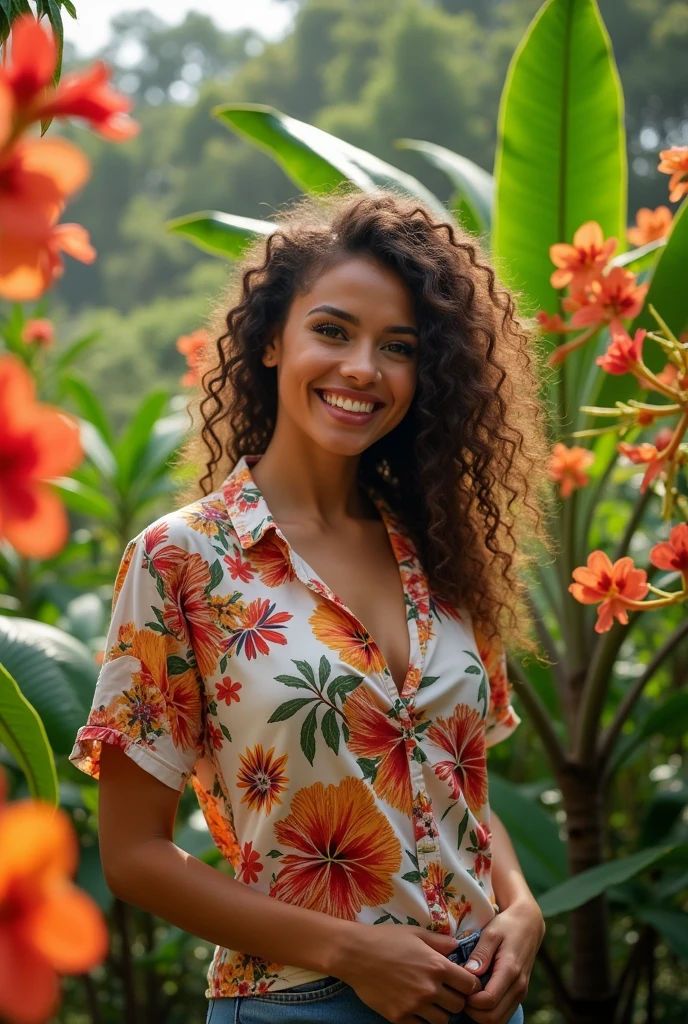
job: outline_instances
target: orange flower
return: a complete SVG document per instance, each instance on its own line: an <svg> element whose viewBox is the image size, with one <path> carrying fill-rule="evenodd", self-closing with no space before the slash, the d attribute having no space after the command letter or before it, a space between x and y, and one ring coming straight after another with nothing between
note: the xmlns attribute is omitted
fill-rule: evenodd
<svg viewBox="0 0 688 1024"><path fill-rule="evenodd" d="M29 13L13 21L11 36L11 57L4 67L0 67L0 83L11 92L15 114L20 127L35 121L65 116L85 119L92 128L108 139L115 141L127 139L138 133L139 125L126 115L134 103L128 98L108 86L109 70L100 60L84 72L73 72L65 76L56 89L52 89L52 80L57 61L57 48L53 33L47 34L39 23Z"/></svg>
<svg viewBox="0 0 688 1024"><path fill-rule="evenodd" d="M392 899L394 891L392 877L400 868L402 856L401 847L387 818L377 807L371 792L361 779L346 777L337 785L318 782L295 792L287 818L275 823L274 829L278 842L299 852L281 857L282 867L270 890L270 895L292 904L323 912L340 919L355 920L363 906L378 907Z"/></svg>
<svg viewBox="0 0 688 1024"><path fill-rule="evenodd" d="M574 489L587 485L589 478L585 470L594 462L595 456L593 452L581 446L576 445L569 448L560 441L554 445L549 465L549 476L551 480L560 483L559 494L563 499L570 496Z"/></svg>
<svg viewBox="0 0 688 1024"><path fill-rule="evenodd" d="M204 351L209 342L208 333L202 328L190 334L181 336L177 339L176 346L179 352L185 355L189 370L181 379L181 383L185 386L193 386L200 383L199 371Z"/></svg>
<svg viewBox="0 0 688 1024"><path fill-rule="evenodd" d="M283 770L288 758L288 754L284 754L273 759L274 746L265 753L261 744L256 744L252 751L247 747L245 755L238 754L243 768L237 775L237 787L247 790L240 803L248 803L249 809L258 811L265 810L266 815L270 814L274 803L282 804L279 794L284 791L289 780Z"/></svg>
<svg viewBox="0 0 688 1024"><path fill-rule="evenodd" d="M107 954L108 934L102 913L90 896L80 890L72 881L78 862L78 843L69 818L63 810L41 800L28 799L4 804L5 783L0 786L0 1016L12 1024L39 1024L53 1016L59 1003L59 974L79 974L102 962Z"/></svg>
<svg viewBox="0 0 688 1024"><path fill-rule="evenodd" d="M45 347L53 346L54 338L54 324L48 319L42 318L26 320L21 336L23 341L29 345L36 343Z"/></svg>
<svg viewBox="0 0 688 1024"><path fill-rule="evenodd" d="M597 611L598 617L595 627L596 632L601 633L609 631L615 618L625 626L628 622L626 600L640 600L648 594L649 587L645 570L636 568L631 557L627 556L620 558L613 565L608 557L602 550L595 550L588 556L587 567L577 567L572 574L576 582L569 585L568 589L576 600L584 604L601 603Z"/></svg>
<svg viewBox="0 0 688 1024"><path fill-rule="evenodd" d="M12 301L29 301L40 297L64 271L61 253L63 252L84 263L90 264L96 259L96 253L90 243L87 231L78 224L66 223L52 226L47 224L43 235L32 237L4 234L1 239L0 258L0 295Z"/></svg>
<svg viewBox="0 0 688 1024"><path fill-rule="evenodd" d="M611 332L612 341L603 355L596 358L595 362L606 372L615 375L621 375L627 373L633 373L642 360L642 350L643 342L647 332L643 329L638 329L632 339L625 329L620 329L613 328Z"/></svg>
<svg viewBox="0 0 688 1024"><path fill-rule="evenodd" d="M608 262L617 245L617 238L609 238L605 242L601 226L594 220L585 223L574 233L572 245L567 243L558 243L551 246L549 250L550 258L558 269L553 272L550 279L552 286L558 289L570 285L575 288L584 286L597 275Z"/></svg>
<svg viewBox="0 0 688 1024"><path fill-rule="evenodd" d="M320 602L308 620L314 635L329 648L336 651L344 662L363 674L381 672L385 665L384 659L372 638L365 630L361 630L348 614L340 608L328 602Z"/></svg>
<svg viewBox="0 0 688 1024"><path fill-rule="evenodd" d="M627 235L628 241L635 246L642 246L652 241L660 239L666 236L671 228L672 214L667 206L661 205L653 210L646 207L639 208L636 214L636 227L628 228Z"/></svg>
<svg viewBox="0 0 688 1024"><path fill-rule="evenodd" d="M199 670L204 675L211 675L215 670L224 639L224 633L216 621L215 610L208 597L206 589L211 583L210 565L198 552L185 552L175 558L168 572L164 574L167 599L163 611L163 618L166 625L176 636L187 639L195 654ZM181 550L175 545L170 545L155 555L154 564L169 550L172 556Z"/></svg>
<svg viewBox="0 0 688 1024"><path fill-rule="evenodd" d="M636 464L647 464L647 468L640 486L640 493L644 493L651 482L661 471L664 467L664 461L656 445L646 442L634 445L621 441L617 443L617 450L627 457L630 461Z"/></svg>
<svg viewBox="0 0 688 1024"><path fill-rule="evenodd" d="M183 751L192 749L198 741L198 723L201 718L201 695L199 679L196 670L192 668L172 675L169 670L170 659L175 655L177 646L173 637L168 634L159 634L145 628L134 633L129 653L141 662L141 673L134 673L134 678L143 687L153 683L164 697L164 712L175 746Z"/></svg>
<svg viewBox="0 0 688 1024"><path fill-rule="evenodd" d="M407 815L412 815L412 795L406 748L406 738L401 724L396 718L391 718L378 706L373 692L365 693L360 685L346 697L344 712L349 730L348 749L358 756L378 759L373 788L377 795L393 807Z"/></svg>
<svg viewBox="0 0 688 1024"><path fill-rule="evenodd" d="M242 650L248 660L255 659L259 653L265 655L270 653L270 643L283 645L287 644L287 639L281 631L292 617L292 613L274 611L275 605L266 600L257 599L238 611L239 625L231 630L232 635L224 641L225 649L234 654L241 654Z"/></svg>
<svg viewBox="0 0 688 1024"><path fill-rule="evenodd" d="M672 528L668 541L658 543L651 549L649 557L652 564L661 569L681 572L684 577L688 576L688 524L680 523Z"/></svg>
<svg viewBox="0 0 688 1024"><path fill-rule="evenodd" d="M668 199L672 202L678 202L688 191L688 146L675 146L669 149L660 152L661 161L658 166L658 171L672 175L669 184L670 194Z"/></svg>
<svg viewBox="0 0 688 1024"><path fill-rule="evenodd" d="M560 314L549 315L546 311L542 310L537 313L537 318L540 325L540 329L542 333L565 333L570 331L571 329L562 318Z"/></svg>
<svg viewBox="0 0 688 1024"><path fill-rule="evenodd" d="M458 704L449 719L438 717L426 733L427 739L452 754L452 760L439 762L434 765L436 776L447 781L451 789L452 799L457 800L462 794L471 812L476 813L487 802L487 775L484 730L484 723L478 711L468 705Z"/></svg>
<svg viewBox="0 0 688 1024"><path fill-rule="evenodd" d="M601 325L608 323L612 330L623 330L621 318L633 318L640 312L649 284L636 285L636 275L622 267L613 267L608 273L598 279L591 280L585 290L579 290L569 298L564 300L564 305L567 310L575 310L570 323L576 328L591 325Z"/></svg>
<svg viewBox="0 0 688 1024"><path fill-rule="evenodd" d="M47 480L68 473L78 465L84 457L78 426L75 420L54 406L36 402L34 381L20 360L11 354L0 358L0 526L0 534L23 555L34 558L48 558L57 554L68 540L68 521L63 505L47 484Z"/></svg>

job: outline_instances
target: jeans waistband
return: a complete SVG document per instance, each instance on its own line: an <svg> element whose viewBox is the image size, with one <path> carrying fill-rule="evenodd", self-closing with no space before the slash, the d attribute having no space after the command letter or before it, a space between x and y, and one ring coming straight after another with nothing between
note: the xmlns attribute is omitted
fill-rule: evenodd
<svg viewBox="0 0 688 1024"><path fill-rule="evenodd" d="M481 932L477 930L460 940L455 950L448 954L448 959L462 966L466 963L478 943Z"/></svg>

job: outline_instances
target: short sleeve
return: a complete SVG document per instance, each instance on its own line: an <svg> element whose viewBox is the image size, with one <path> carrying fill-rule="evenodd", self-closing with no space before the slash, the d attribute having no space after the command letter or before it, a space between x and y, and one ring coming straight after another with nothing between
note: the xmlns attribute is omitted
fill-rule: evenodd
<svg viewBox="0 0 688 1024"><path fill-rule="evenodd" d="M485 739L487 747L493 746L513 733L521 721L511 702L512 686L507 677L507 663L506 652L498 636L487 642L476 626L475 633L481 658L488 678L489 690L489 702L486 723Z"/></svg>
<svg viewBox="0 0 688 1024"><path fill-rule="evenodd" d="M167 543L167 526L156 523L127 543L115 581L111 613L103 660L87 722L78 730L69 759L79 770L99 779L100 757L103 742L117 745L142 768L173 789L182 791L203 751L203 684L190 641L184 613L183 574L186 553L182 547Z"/></svg>

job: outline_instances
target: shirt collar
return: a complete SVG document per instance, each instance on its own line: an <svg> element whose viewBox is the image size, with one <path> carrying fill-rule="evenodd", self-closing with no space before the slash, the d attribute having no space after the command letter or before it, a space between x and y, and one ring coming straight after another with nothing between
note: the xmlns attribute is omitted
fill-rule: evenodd
<svg viewBox="0 0 688 1024"><path fill-rule="evenodd" d="M233 469L222 483L220 489L227 507L229 517L242 548L246 550L257 544L268 530L277 528L266 501L251 473L251 467L257 463L261 456L257 454L249 454L240 457ZM366 492L378 509L389 532L392 528L398 532L402 532L400 523L389 504L373 485L365 485Z"/></svg>

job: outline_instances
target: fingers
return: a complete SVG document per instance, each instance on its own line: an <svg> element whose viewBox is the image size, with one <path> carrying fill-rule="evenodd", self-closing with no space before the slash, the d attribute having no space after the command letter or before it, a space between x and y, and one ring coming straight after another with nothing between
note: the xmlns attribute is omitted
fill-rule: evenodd
<svg viewBox="0 0 688 1024"><path fill-rule="evenodd" d="M490 924L483 929L477 945L474 949L465 965L465 969L477 975L482 974L494 959L498 949L503 940L503 936L496 929L490 930Z"/></svg>
<svg viewBox="0 0 688 1024"><path fill-rule="evenodd" d="M447 959L441 977L441 981L446 985L465 995L479 992L481 988L481 984L480 980L464 968Z"/></svg>
<svg viewBox="0 0 688 1024"><path fill-rule="evenodd" d="M522 974L519 966L503 954L495 962L492 969L492 973L483 990L469 996L467 1002L469 1006L481 1010L490 1010L497 1006L514 985Z"/></svg>
<svg viewBox="0 0 688 1024"><path fill-rule="evenodd" d="M510 1024L520 1004L520 1000L515 1002L505 999L494 1010L488 1011L481 1011L466 1007L464 1012L469 1019L477 1024Z"/></svg>

